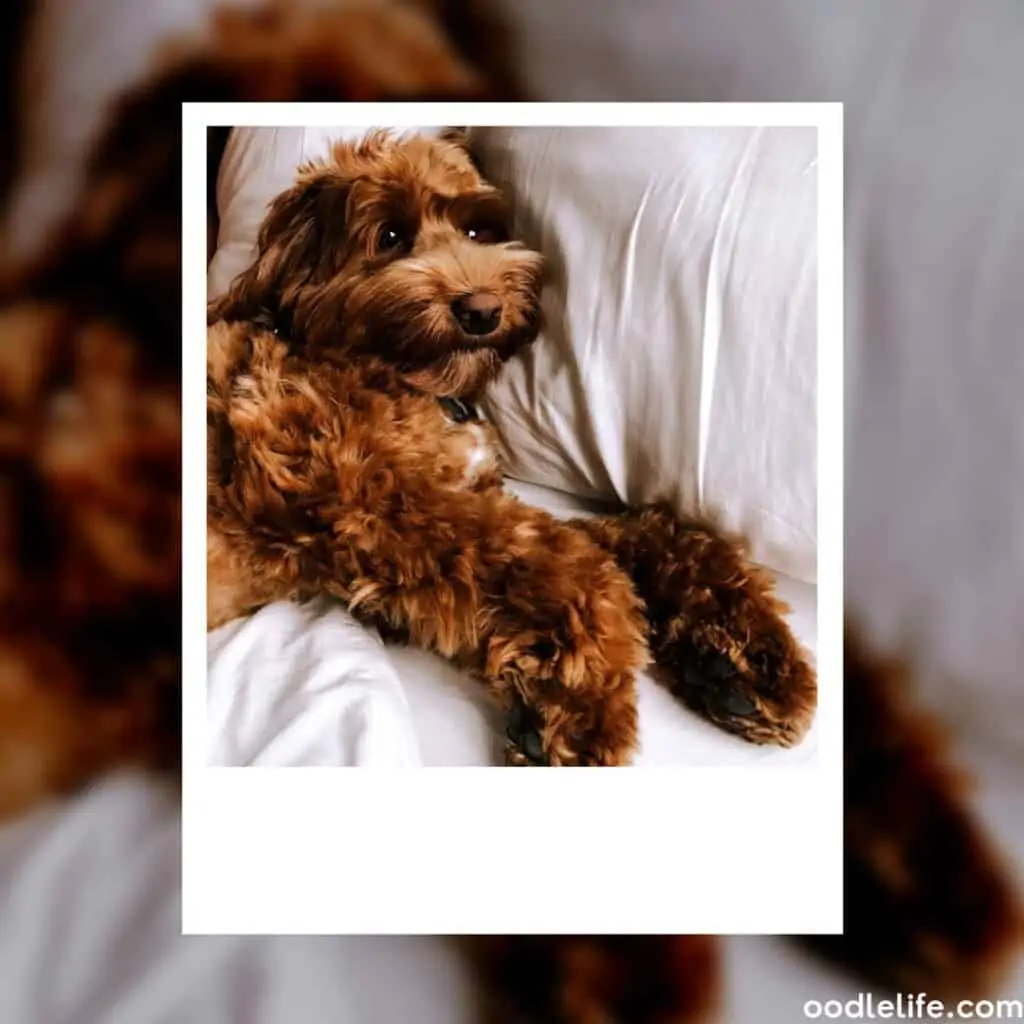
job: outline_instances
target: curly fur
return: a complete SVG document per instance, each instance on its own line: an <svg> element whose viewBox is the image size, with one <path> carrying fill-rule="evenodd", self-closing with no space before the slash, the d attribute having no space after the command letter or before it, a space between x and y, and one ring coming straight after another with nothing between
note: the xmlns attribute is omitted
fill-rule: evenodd
<svg viewBox="0 0 1024 1024"><path fill-rule="evenodd" d="M329 593L369 620L452 659L481 678L510 715L510 763L628 764L637 742L634 672L655 656L671 687L725 727L755 742L796 742L808 726L815 701L815 677L789 631L765 576L749 565L738 546L705 524L681 522L663 508L595 522L565 523L502 492L492 437L483 422L454 423L436 399L476 396L505 361L538 333L540 257L507 238L503 203L456 141L374 134L359 144L338 144L329 160L303 168L294 187L272 204L261 231L256 262L211 309L208 341L210 621L213 625L274 599ZM491 333L467 334L452 311L454 301L483 294L501 310Z"/></svg>

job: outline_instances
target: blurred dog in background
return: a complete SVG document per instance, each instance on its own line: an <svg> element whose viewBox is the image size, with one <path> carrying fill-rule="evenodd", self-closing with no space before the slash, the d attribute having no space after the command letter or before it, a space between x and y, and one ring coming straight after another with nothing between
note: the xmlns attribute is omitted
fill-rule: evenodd
<svg viewBox="0 0 1024 1024"><path fill-rule="evenodd" d="M273 4L222 15L201 39L182 38L111 110L74 194L51 197L63 213L44 244L28 254L9 233L0 312L0 417L4 474L0 511L0 789L4 814L13 817L51 796L70 792L128 761L176 771L180 712L180 103L190 100L345 100L512 97L512 83L498 72L496 36L458 3ZM1006 962L1020 931L1015 889L983 832L969 814L929 723L908 705L901 673L863 650L850 635L847 671L847 933L813 945L873 982L888 986L912 984L939 994L985 992ZM536 1020L698 1020L716 1004L715 940L700 938L577 938L481 940L472 947L501 1011ZM40 12L31 0L6 5L3 122L17 141L23 108L31 99L20 54ZM10 187L24 161L16 145L5 154L1 181Z"/></svg>

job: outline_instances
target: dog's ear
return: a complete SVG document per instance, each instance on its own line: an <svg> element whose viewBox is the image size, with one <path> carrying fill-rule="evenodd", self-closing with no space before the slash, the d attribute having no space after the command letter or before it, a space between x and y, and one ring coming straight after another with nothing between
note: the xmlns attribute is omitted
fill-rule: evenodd
<svg viewBox="0 0 1024 1024"><path fill-rule="evenodd" d="M306 286L327 280L336 268L337 254L345 237L348 185L333 175L316 173L307 167L300 174L299 181L270 204L259 233L256 259L253 265L233 282L227 296L210 308L209 319L252 319L261 314L277 314L292 307L300 291Z"/></svg>

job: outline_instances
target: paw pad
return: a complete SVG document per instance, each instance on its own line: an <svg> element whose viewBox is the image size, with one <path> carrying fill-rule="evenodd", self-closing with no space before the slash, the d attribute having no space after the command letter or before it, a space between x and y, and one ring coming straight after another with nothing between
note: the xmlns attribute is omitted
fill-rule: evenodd
<svg viewBox="0 0 1024 1024"><path fill-rule="evenodd" d="M540 734L533 717L523 703L516 701L510 710L506 732L506 737L520 756L515 759L517 763L527 763L534 766L549 766L550 760L544 750Z"/></svg>
<svg viewBox="0 0 1024 1024"><path fill-rule="evenodd" d="M740 717L744 717L754 714L758 709L756 702L738 686L731 684L718 695L717 701L722 708L730 714Z"/></svg>

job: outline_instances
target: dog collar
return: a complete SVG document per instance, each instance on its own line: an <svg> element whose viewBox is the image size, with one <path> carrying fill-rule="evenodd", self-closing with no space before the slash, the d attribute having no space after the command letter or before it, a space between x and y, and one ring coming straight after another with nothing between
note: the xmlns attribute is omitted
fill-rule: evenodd
<svg viewBox="0 0 1024 1024"><path fill-rule="evenodd" d="M281 337L280 332L273 316L268 310L260 309L252 319L252 322L259 327L270 332L276 337Z"/></svg>
<svg viewBox="0 0 1024 1024"><path fill-rule="evenodd" d="M437 400L452 420L457 423L462 423L476 421L481 418L476 408L473 404L458 398L450 397L439 397Z"/></svg>

